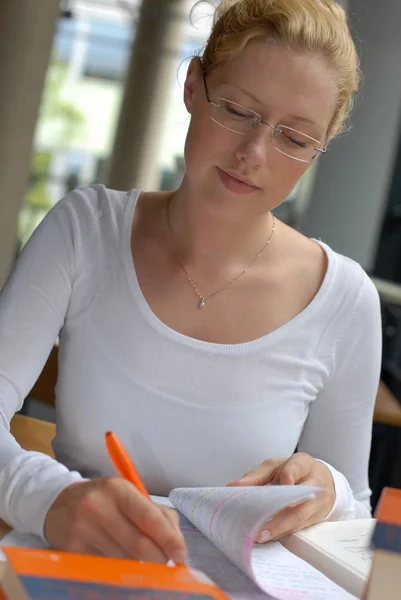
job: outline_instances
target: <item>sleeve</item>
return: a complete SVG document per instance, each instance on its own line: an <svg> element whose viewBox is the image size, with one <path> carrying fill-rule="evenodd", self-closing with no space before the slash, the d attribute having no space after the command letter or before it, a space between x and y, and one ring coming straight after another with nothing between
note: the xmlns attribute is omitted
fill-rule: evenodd
<svg viewBox="0 0 401 600"><path fill-rule="evenodd" d="M380 303L377 291L369 278L365 274L363 283L351 314L344 326L333 348L332 355L332 367L330 377L311 406L298 446L298 450L304 452L325 463L331 472L335 484L336 498L334 506L324 520L339 520L371 517L371 512L368 473L372 432L373 415L381 368L382 331L381 324Z"/></svg>
<svg viewBox="0 0 401 600"><path fill-rule="evenodd" d="M63 325L76 279L82 249L82 235L80 231L79 208L84 200L97 192L93 189L74 191L56 204L35 231L19 256L12 272L0 294L0 517L19 531L34 533L43 537L43 525L49 507L60 492L69 484L81 479L80 474L70 471L60 463L40 453L24 451L10 433L10 421L14 413L19 410L37 378Z"/></svg>

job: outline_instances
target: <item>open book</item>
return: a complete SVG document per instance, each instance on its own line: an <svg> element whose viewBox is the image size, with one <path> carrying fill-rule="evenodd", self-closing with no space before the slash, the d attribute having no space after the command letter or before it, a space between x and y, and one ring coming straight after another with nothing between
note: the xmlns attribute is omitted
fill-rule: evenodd
<svg viewBox="0 0 401 600"><path fill-rule="evenodd" d="M280 541L286 548L312 565L328 577L359 598L362 594L372 565L373 551L370 547L370 542L376 521L375 519L360 519L356 520L322 523L310 527Z"/></svg>
<svg viewBox="0 0 401 600"><path fill-rule="evenodd" d="M253 540L263 524L285 507L318 494L320 489L308 486L268 486L257 487L179 488L170 492L169 499L154 497L155 501L174 506L180 512L180 525L186 540L189 552L187 565L204 572L234 600L265 600L270 597L282 600L350 600L360 595L370 567L369 537L374 520L354 521L320 524L278 542L254 545ZM4 538L2 544L39 546L38 539L13 532Z"/></svg>
<svg viewBox="0 0 401 600"><path fill-rule="evenodd" d="M370 569L371 555L369 548L370 535L374 524L374 519L333 523L322 523L278 542L254 545L253 540L263 524L285 507L319 493L319 489L306 486L269 486L259 487L184 488L173 490L168 498L183 516L181 524L189 550L189 565L205 572L227 593L236 600L270 597L285 600L305 599L310 600L350 599L361 594Z"/></svg>

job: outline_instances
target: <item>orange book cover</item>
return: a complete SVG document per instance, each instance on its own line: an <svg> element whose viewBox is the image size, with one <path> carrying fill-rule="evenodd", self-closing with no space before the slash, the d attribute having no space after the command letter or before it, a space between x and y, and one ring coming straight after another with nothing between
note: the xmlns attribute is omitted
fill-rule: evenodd
<svg viewBox="0 0 401 600"><path fill-rule="evenodd" d="M50 550L13 547L3 547L8 563L2 584L7 600L47 600L53 598L60 600L84 600L96 598L96 600L145 600L228 600L227 596L204 574L189 568L184 565L170 566L138 561L76 554Z"/></svg>
<svg viewBox="0 0 401 600"><path fill-rule="evenodd" d="M375 514L377 520L372 539L372 544L374 548L386 550L392 552L401 553L401 490L387 487L382 491Z"/></svg>
<svg viewBox="0 0 401 600"><path fill-rule="evenodd" d="M382 492L375 515L378 521L385 523L390 523L401 527L401 489L385 487Z"/></svg>

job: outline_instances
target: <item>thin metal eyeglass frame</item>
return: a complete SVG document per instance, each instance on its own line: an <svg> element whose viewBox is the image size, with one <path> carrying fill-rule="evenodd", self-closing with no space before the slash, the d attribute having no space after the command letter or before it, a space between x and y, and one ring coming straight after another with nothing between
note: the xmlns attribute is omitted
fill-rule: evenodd
<svg viewBox="0 0 401 600"><path fill-rule="evenodd" d="M221 99L231 103L255 115L254 121L252 125L252 130L248 133L242 133L227 127L223 125L211 117L211 119L219 125L230 131L237 134L246 136L251 134L253 130L263 124L269 126L273 131L273 136L277 139L282 133L280 126L302 135L315 142L320 146L321 142L310 136L298 130L282 124L278 125L277 127L270 123L262 120L261 115L250 109L230 100L222 97ZM211 99L207 84L205 72L203 70L203 78L206 98L209 104L218 108L220 108L222 104L218 104ZM317 154L310 159L309 160L297 158L282 151L275 147L276 150L282 154L294 160L307 163L311 162L316 158ZM317 153L326 153L326 148L313 147Z"/></svg>

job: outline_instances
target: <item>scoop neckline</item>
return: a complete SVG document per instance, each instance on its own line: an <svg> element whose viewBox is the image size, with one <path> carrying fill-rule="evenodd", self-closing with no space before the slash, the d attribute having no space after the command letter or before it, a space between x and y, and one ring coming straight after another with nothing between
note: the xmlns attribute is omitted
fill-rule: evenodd
<svg viewBox="0 0 401 600"><path fill-rule="evenodd" d="M173 329L160 320L150 307L142 291L138 280L131 248L131 242L133 218L138 199L143 189L134 189L127 192L125 206L123 212L122 233L120 242L126 278L136 304L145 320L152 328L171 340L186 346L209 352L220 354L246 354L269 346L292 332L324 303L333 281L336 268L335 256L330 247L320 240L310 238L322 247L326 254L328 262L326 272L321 285L311 302L298 314L278 328L267 334L249 341L235 344L222 344L190 337Z"/></svg>

